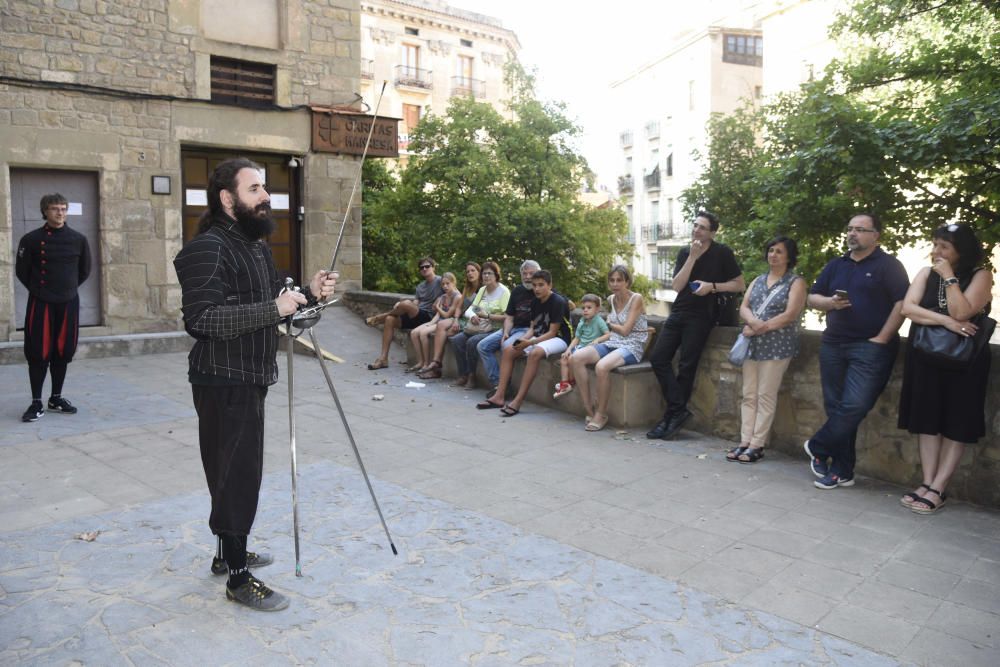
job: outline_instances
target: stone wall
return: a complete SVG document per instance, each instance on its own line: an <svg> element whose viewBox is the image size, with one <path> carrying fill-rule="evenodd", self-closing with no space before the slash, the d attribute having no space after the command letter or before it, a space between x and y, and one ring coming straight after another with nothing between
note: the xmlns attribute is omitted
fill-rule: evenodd
<svg viewBox="0 0 1000 667"><path fill-rule="evenodd" d="M92 171L98 175L102 325L111 335L179 330L180 290L171 264L182 243L181 156L184 147L306 156L301 170L305 215L301 228L303 274L328 266L358 167L358 158L311 153L310 112L295 106L345 104L355 99L360 75L360 0L273 0L281 25L261 26L261 30L277 30L278 49L225 42L226 31L206 31L201 24L205 2L220 8L231 4L233 21L255 22L255 15L240 10L242 2L223 0L12 0L0 4L0 139L0 249L0 318L0 340L10 339L14 331L13 250L10 168ZM214 55L276 64L278 111L210 104L210 57ZM360 196L355 196L339 263L344 285L361 284ZM152 195L151 176L168 175L173 185L171 195Z"/></svg>
<svg viewBox="0 0 1000 667"><path fill-rule="evenodd" d="M857 472L863 475L913 487L921 482L917 437L896 427L903 366L902 346L887 388L859 430ZM737 442L739 437L742 370L727 363L728 352L739 331L734 327L717 327L712 333L701 361L690 406L694 414L686 428ZM807 462L801 445L825 420L818 357L821 332L807 331L802 334L801 352L789 366L780 392L777 413L769 447ZM948 490L951 496L992 507L1000 507L1000 346L992 345L992 379L986 405L986 436L977 444L968 446ZM344 304L363 318L387 310L404 294L357 291L344 294ZM529 399L579 414L583 408L575 396L555 402L542 395L548 389L541 384L542 390L529 393ZM658 414L664 407L655 382L642 377L640 395L653 404L643 411L647 414ZM612 423L643 427L624 416L624 408L611 406L617 417ZM613 387L624 390L626 378L614 377ZM651 326L659 328L665 318L649 317ZM453 372L448 351L444 368ZM397 341L405 345L408 339L397 334ZM612 394L612 404L623 398Z"/></svg>
<svg viewBox="0 0 1000 667"><path fill-rule="evenodd" d="M887 388L859 430L857 445L858 458L857 473L909 486L915 486L921 482L917 437L896 427L903 368L902 346ZM789 367L782 386L770 447L806 461L801 445L825 421L818 358L821 332L809 331L803 333L801 352ZM701 362L691 403L695 416L689 426L695 430L735 441L739 438L739 414L742 391L742 371L728 363L727 354L737 334L737 328L720 327L713 331ZM949 494L987 506L1000 507L1000 360L1000 347L993 344L991 380L986 407L986 436L977 444L967 446L961 464L948 489Z"/></svg>

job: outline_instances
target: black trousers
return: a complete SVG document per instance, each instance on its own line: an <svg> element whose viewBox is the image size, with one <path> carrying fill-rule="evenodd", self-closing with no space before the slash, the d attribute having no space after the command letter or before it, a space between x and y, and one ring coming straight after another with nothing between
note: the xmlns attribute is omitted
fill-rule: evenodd
<svg viewBox="0 0 1000 667"><path fill-rule="evenodd" d="M650 362L667 406L668 414L677 412L685 408L692 393L696 373L699 361L714 323L707 317L695 316L688 313L674 313L669 316L659 334L650 355ZM679 350L677 374L673 369L673 359Z"/></svg>
<svg viewBox="0 0 1000 667"><path fill-rule="evenodd" d="M248 536L257 511L263 464L264 409L267 387L254 385L214 386L192 384L193 402L199 418L199 436L201 457L212 502L209 524L213 534Z"/></svg>

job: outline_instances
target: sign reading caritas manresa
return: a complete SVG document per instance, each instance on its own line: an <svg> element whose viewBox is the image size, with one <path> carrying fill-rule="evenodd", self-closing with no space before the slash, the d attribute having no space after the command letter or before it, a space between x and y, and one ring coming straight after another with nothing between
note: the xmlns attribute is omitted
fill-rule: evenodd
<svg viewBox="0 0 1000 667"><path fill-rule="evenodd" d="M370 115L338 111L329 111L312 108L312 151L356 155L362 155L370 132L371 137L367 155L375 157L398 157L398 119L380 116L374 118Z"/></svg>

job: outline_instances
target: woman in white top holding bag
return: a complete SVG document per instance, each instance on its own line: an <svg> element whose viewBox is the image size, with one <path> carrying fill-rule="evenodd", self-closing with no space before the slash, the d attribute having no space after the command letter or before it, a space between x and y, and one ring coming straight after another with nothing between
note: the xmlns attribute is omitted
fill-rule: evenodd
<svg viewBox="0 0 1000 667"><path fill-rule="evenodd" d="M769 270L755 279L746 291L740 309L740 314L745 324L741 334L749 340L749 349L743 365L743 398L741 408L741 443L727 453L727 460L743 463L754 463L762 458L774 418L778 394L784 374L799 348L799 319L804 308L807 295L805 281L791 270L797 262L798 249L795 240L785 236L779 236L767 243L765 255Z"/></svg>
<svg viewBox="0 0 1000 667"><path fill-rule="evenodd" d="M482 266L481 279L483 284L465 315L467 321L463 330L449 337L457 361L458 378L452 386L463 387L470 390L475 388L475 372L479 357L476 345L483 339L500 326L504 318L511 291L500 282L501 276L499 265L493 261L485 261Z"/></svg>

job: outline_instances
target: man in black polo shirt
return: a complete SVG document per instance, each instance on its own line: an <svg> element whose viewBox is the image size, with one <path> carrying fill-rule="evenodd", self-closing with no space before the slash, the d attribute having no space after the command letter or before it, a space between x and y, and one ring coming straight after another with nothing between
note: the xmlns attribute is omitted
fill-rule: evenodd
<svg viewBox="0 0 1000 667"><path fill-rule="evenodd" d="M855 449L857 429L886 386L898 352L898 330L902 323L901 306L909 285L907 274L901 263L878 247L881 228L878 218L872 213L861 213L851 218L846 229L848 253L828 263L811 289L808 306L827 313L827 325L823 334L820 352L821 379L827 421L804 445L818 488L830 489L854 485Z"/></svg>
<svg viewBox="0 0 1000 667"><path fill-rule="evenodd" d="M672 287L677 293L670 315L664 324L650 355L650 361L668 408L662 418L646 436L651 439L668 439L674 436L691 414L687 407L692 391L699 360L715 321L717 294L725 292L739 293L745 289L745 283L733 252L729 247L714 241L719 225L718 217L706 211L697 213L693 227L692 244L679 252L675 267ZM674 373L672 362L679 349L678 372Z"/></svg>
<svg viewBox="0 0 1000 667"><path fill-rule="evenodd" d="M28 363L32 403L22 416L22 421L33 422L44 415L42 393L45 377L51 370L52 386L47 405L50 411L73 415L78 409L61 395L67 369L77 348L80 304L78 288L89 276L91 261L89 245L85 236L67 226L68 202L60 193L44 195L39 203L44 221L43 226L24 235L20 240L16 255L15 274L28 291L25 323L24 352Z"/></svg>
<svg viewBox="0 0 1000 667"><path fill-rule="evenodd" d="M222 161L211 174L208 190L208 207L199 224L198 235L188 242L173 261L182 290L182 309L185 328L195 341L189 356L188 374L198 419L201 457L211 497L210 529L218 538L217 556L212 565L213 574L227 573L226 598L257 610L274 611L288 607L288 598L268 587L249 573L249 569L271 563L270 555L247 552L247 538L254 522L262 477L265 398L269 387L277 381L277 324L305 303L313 304L333 294L337 273L319 270L301 292L283 290L269 248L263 240L276 228L259 166L243 157Z"/></svg>

